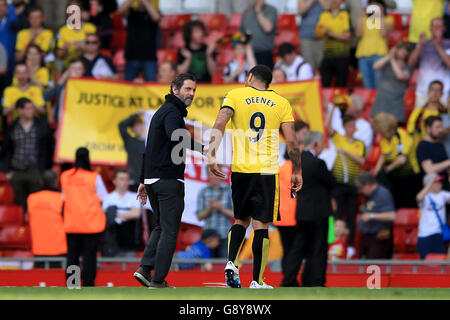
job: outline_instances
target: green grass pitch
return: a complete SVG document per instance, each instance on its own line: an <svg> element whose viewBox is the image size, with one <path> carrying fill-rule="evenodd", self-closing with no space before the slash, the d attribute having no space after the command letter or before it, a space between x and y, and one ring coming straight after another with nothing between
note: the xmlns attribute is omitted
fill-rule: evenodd
<svg viewBox="0 0 450 320"><path fill-rule="evenodd" d="M249 300L366 300L450 300L450 288L384 288L380 289L354 288L276 288L272 290L254 290L246 288L236 289L226 288L186 287L163 289L152 289L129 287L103 287L75 289L44 287L2 287L0 291L0 299L15 300L132 300Z"/></svg>

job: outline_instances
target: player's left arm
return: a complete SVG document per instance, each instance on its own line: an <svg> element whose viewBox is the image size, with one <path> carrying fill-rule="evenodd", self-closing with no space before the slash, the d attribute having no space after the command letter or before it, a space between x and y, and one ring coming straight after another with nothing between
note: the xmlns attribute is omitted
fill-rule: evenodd
<svg viewBox="0 0 450 320"><path fill-rule="evenodd" d="M215 175L222 178L225 178L225 173L221 172L218 166L216 156L217 151L222 141L226 126L228 122L234 114L234 110L230 107L223 106L220 110L212 130L211 135L211 139L208 147L207 148L207 155L209 162L208 169Z"/></svg>
<svg viewBox="0 0 450 320"><path fill-rule="evenodd" d="M293 163L292 186L292 187L296 193L301 189L303 182L302 177L301 158L300 145L295 136L294 122L281 122L281 128L286 144L289 158Z"/></svg>

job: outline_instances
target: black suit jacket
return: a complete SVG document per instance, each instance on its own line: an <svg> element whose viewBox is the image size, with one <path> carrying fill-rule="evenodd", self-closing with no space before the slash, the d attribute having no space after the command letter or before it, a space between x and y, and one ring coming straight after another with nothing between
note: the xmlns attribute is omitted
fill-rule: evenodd
<svg viewBox="0 0 450 320"><path fill-rule="evenodd" d="M296 221L306 221L319 220L327 217L332 214L331 201L331 190L335 187L336 183L335 179L332 174L328 169L324 161L314 156L311 152L304 150L301 155L301 161L303 181L303 187L298 193L298 198L296 212Z"/></svg>

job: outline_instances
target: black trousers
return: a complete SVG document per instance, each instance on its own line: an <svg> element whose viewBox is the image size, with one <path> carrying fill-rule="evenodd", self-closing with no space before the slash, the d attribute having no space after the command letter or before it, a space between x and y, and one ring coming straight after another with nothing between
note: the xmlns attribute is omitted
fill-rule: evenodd
<svg viewBox="0 0 450 320"><path fill-rule="evenodd" d="M306 258L305 266L302 275L302 284L304 287L321 286L325 286L326 280L327 254L328 245L327 241L328 231L328 217L319 220L311 221L298 221L295 231L296 232L294 242L290 250L287 254L285 266L286 268L283 272L284 277L281 286L288 287L294 287L299 286L297 276L304 258Z"/></svg>
<svg viewBox="0 0 450 320"><path fill-rule="evenodd" d="M80 260L79 262L80 254L83 258L83 263L81 275L82 279L82 286L95 286L95 282L97 267L97 253L102 233L90 234L73 234L67 233L67 240L68 247L67 258L67 267L74 265L80 266Z"/></svg>
<svg viewBox="0 0 450 320"><path fill-rule="evenodd" d="M347 79L349 68L349 57L336 57L334 58L324 58L320 67L320 72L322 79L322 87L331 87L333 78L335 78L335 82L334 87L347 87Z"/></svg>
<svg viewBox="0 0 450 320"><path fill-rule="evenodd" d="M276 226L279 231L280 236L283 249L282 266L282 271L286 270L286 265L285 267L287 254L289 252L294 242L295 236L295 226Z"/></svg>
<svg viewBox="0 0 450 320"><path fill-rule="evenodd" d="M174 179L161 179L150 185L145 185L153 211L154 217L154 227L151 233L149 241L144 251L141 261L141 265L148 266L155 271L153 277L153 281L158 282L162 282L168 274L176 246L177 239L182 213L184 209L184 196L185 194L184 183Z"/></svg>
<svg viewBox="0 0 450 320"><path fill-rule="evenodd" d="M350 246L354 246L355 233L356 225L356 219L358 199L358 192L355 186L347 184L338 183L331 193L335 199L337 204L337 210L335 215L336 219L341 219L345 221L347 226L349 230L348 245Z"/></svg>

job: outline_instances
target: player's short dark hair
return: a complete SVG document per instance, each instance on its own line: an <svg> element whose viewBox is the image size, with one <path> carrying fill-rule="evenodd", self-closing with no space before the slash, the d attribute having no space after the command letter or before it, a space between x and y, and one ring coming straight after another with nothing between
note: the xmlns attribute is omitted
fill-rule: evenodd
<svg viewBox="0 0 450 320"><path fill-rule="evenodd" d="M20 98L16 101L15 106L16 109L24 109L25 105L29 103L33 103L32 102L30 99L23 97L21 98Z"/></svg>
<svg viewBox="0 0 450 320"><path fill-rule="evenodd" d="M434 123L434 122L438 121L442 121L442 118L439 116L430 116L426 118L424 123L425 125L425 127L431 127Z"/></svg>
<svg viewBox="0 0 450 320"><path fill-rule="evenodd" d="M259 64L261 65L257 65L250 70L248 74L251 74L257 79L261 81L265 84L266 87L270 87L269 86L272 81L272 72L270 68L264 65Z"/></svg>
<svg viewBox="0 0 450 320"><path fill-rule="evenodd" d="M173 79L173 80L170 87L170 91L173 95L173 88L175 88L178 90L180 90L186 80L191 80L195 82L197 82L195 75L194 75L190 73L183 73L178 75Z"/></svg>

